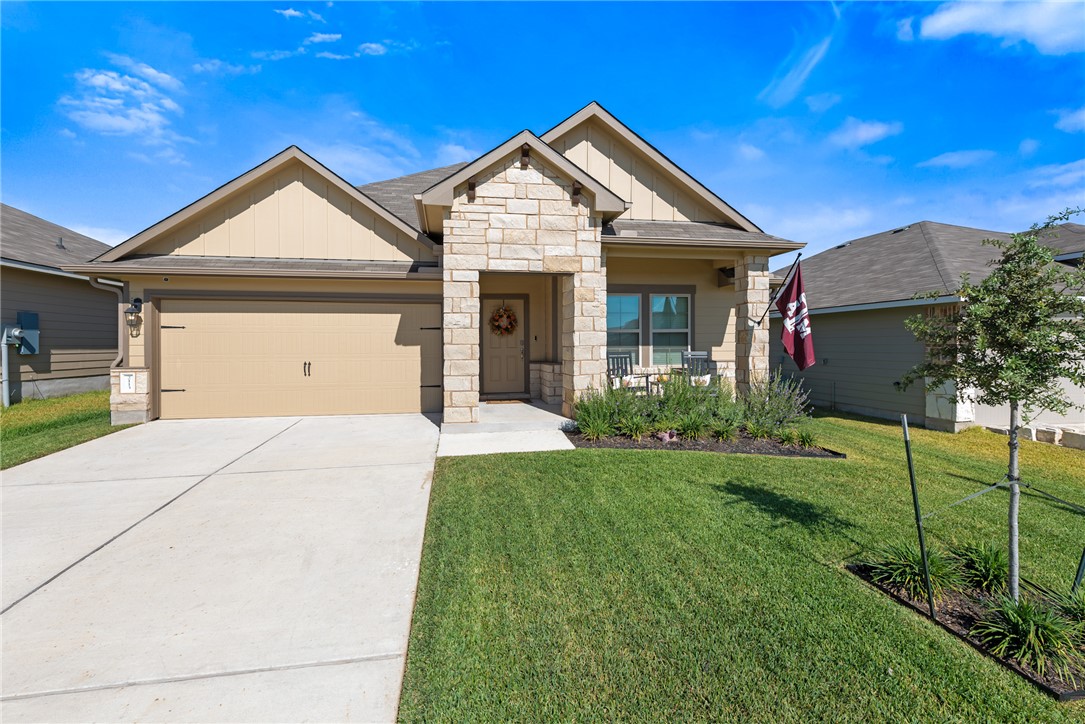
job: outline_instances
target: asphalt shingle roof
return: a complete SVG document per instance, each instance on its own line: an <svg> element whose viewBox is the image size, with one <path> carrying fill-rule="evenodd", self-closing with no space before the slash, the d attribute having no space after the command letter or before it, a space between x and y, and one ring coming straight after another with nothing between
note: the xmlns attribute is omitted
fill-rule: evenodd
<svg viewBox="0 0 1085 724"><path fill-rule="evenodd" d="M990 263L1000 256L999 249L982 243L984 239L1008 240L1011 234L967 227L923 221L908 226L853 240L802 260L803 280L810 309L909 300L922 293L935 292L949 296L956 292L962 275L967 273L971 282L976 283L986 278L991 271ZM1040 236L1040 242L1063 253L1082 248L1085 238L1085 226L1064 223L1057 231L1058 236ZM773 273L780 278L788 271L784 268Z"/></svg>
<svg viewBox="0 0 1085 724"><path fill-rule="evenodd" d="M717 223L637 220L619 218L602 228L602 235L605 241L613 237L723 241L749 242L758 240L781 241L785 240L765 233L751 232Z"/></svg>
<svg viewBox="0 0 1085 724"><path fill-rule="evenodd" d="M1039 239L1041 243L1055 250L1056 254L1077 253L1085 252L1085 225L1074 223L1063 223L1051 232L1041 232Z"/></svg>
<svg viewBox="0 0 1085 724"><path fill-rule="evenodd" d="M111 248L106 244L8 205L0 203L0 258L54 268L86 262L98 256ZM59 238L63 239L64 248L59 248L57 244Z"/></svg>
<svg viewBox="0 0 1085 724"><path fill-rule="evenodd" d="M447 166L355 187L418 231L421 228L413 196L419 194L463 168L468 163L458 163Z"/></svg>

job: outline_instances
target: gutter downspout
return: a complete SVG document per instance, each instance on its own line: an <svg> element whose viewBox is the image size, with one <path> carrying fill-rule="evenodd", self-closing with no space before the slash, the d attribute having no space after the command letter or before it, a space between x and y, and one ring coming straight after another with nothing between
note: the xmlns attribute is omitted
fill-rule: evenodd
<svg viewBox="0 0 1085 724"><path fill-rule="evenodd" d="M129 287L126 281L122 289L114 285L103 285L101 280L92 277L87 279L93 288L116 293L118 300L117 308L118 322L118 354L110 366L112 368L121 367L127 355L127 337L125 333L125 324L123 308Z"/></svg>
<svg viewBox="0 0 1085 724"><path fill-rule="evenodd" d="M5 340L0 345L2 348L0 355L2 355L2 371L3 375L2 386L2 404L4 408L10 407L10 386L9 363L9 346Z"/></svg>

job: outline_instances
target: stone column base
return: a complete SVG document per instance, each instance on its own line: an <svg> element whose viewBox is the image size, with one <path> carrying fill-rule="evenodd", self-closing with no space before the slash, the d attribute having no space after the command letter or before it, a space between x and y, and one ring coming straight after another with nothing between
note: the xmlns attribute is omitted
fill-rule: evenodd
<svg viewBox="0 0 1085 724"><path fill-rule="evenodd" d="M112 368L110 372L110 399L111 421L113 425L140 424L150 421L150 370L146 368Z"/></svg>

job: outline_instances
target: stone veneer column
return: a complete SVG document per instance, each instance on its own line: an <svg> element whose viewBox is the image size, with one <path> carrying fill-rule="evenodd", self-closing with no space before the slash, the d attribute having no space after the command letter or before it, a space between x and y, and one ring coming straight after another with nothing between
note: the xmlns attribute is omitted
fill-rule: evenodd
<svg viewBox="0 0 1085 724"><path fill-rule="evenodd" d="M548 169L533 155L527 167L521 168L519 152L476 176L475 200L467 201L467 183L458 186L444 228L442 263L444 270L444 416L445 422L478 422L480 335L484 333L479 295L479 272L546 273L562 275L562 405L568 414L578 395L590 387L601 387L605 380L606 313L600 225L592 212L590 195L582 194L578 204L572 203L572 181Z"/></svg>
<svg viewBox="0 0 1085 724"><path fill-rule="evenodd" d="M767 377L769 373L769 321L767 317L756 327L750 326L750 322L756 322L765 313L770 297L768 261L768 256L745 256L736 268L735 282L738 299L736 307L736 387L742 392L748 390L751 382Z"/></svg>

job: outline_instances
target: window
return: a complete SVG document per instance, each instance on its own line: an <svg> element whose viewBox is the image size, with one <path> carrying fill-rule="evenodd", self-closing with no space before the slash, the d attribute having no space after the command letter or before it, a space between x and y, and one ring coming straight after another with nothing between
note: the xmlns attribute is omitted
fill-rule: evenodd
<svg viewBox="0 0 1085 724"><path fill-rule="evenodd" d="M631 354L634 365L640 365L640 345L641 331L640 294L608 294L607 299L607 354Z"/></svg>
<svg viewBox="0 0 1085 724"><path fill-rule="evenodd" d="M682 365L681 353L690 349L690 295L651 295L651 365Z"/></svg>

